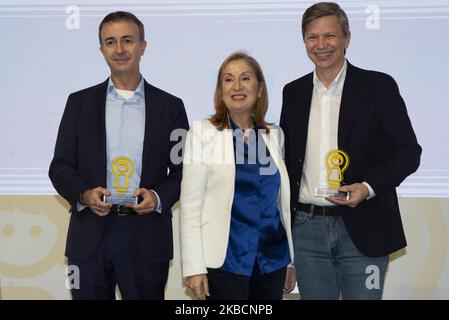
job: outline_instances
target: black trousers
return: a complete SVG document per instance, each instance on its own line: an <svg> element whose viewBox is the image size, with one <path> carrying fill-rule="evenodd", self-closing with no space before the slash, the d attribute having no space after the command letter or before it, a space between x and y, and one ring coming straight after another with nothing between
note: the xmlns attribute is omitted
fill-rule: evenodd
<svg viewBox="0 0 449 320"><path fill-rule="evenodd" d="M265 274L261 274L256 261L251 277L244 276L225 271L218 269L208 269L208 275L207 273L210 296L206 300L282 300L284 286L286 275L286 266L280 269L270 273Z"/></svg>
<svg viewBox="0 0 449 320"><path fill-rule="evenodd" d="M165 287L168 277L169 261L166 261L158 263L150 262L148 258L139 253L138 246L127 240L127 236L120 227L130 217L110 216L103 218L107 220L102 240L95 252L89 259L81 261L69 257L68 262L71 267L76 266L79 271L79 289L72 285L71 292L73 300L114 300L116 284L118 286L122 299L140 299L163 300ZM73 280L73 285L77 282Z"/></svg>

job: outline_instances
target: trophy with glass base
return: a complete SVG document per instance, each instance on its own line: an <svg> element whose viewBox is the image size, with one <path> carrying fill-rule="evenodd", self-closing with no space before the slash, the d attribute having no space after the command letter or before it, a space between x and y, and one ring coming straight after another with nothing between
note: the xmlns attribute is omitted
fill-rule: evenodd
<svg viewBox="0 0 449 320"><path fill-rule="evenodd" d="M112 172L114 176L113 186L115 190L115 193L108 196L103 196L103 202L115 204L120 205L131 205L138 204L138 197L129 195L128 193L129 185L129 181L134 173L135 166L133 161L131 158L124 156L117 156L113 161L111 166Z"/></svg>
<svg viewBox="0 0 449 320"><path fill-rule="evenodd" d="M314 196L323 198L328 197L335 197L348 200L349 198L349 192L343 192L338 190L344 178L343 174L349 166L349 158L348 154L344 151L335 149L330 151L326 154L325 160L326 170L327 168L326 180L327 184L316 187L314 191Z"/></svg>

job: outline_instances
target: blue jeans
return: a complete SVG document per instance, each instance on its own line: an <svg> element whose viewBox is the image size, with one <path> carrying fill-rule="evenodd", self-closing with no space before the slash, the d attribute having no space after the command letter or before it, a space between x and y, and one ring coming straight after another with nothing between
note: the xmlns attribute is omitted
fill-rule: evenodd
<svg viewBox="0 0 449 320"><path fill-rule="evenodd" d="M293 235L296 273L299 290L302 299L336 300L340 298L351 300L355 299L374 300L380 300L382 296L385 274L388 264L388 256L378 257L367 257L360 253L353 243L348 234L342 218L338 216L323 216L299 211L296 215L293 228Z"/></svg>

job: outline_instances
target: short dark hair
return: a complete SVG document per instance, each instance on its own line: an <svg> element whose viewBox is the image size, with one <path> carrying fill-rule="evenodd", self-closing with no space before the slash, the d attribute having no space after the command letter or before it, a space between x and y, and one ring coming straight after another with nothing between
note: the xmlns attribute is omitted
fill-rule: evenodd
<svg viewBox="0 0 449 320"><path fill-rule="evenodd" d="M104 24L112 22L122 21L126 21L133 22L138 26L139 30L139 36L141 41L145 40L144 26L142 22L133 14L129 12L121 11L118 11L110 13L104 17L99 26L99 34L98 32L100 45L102 44L101 33Z"/></svg>
<svg viewBox="0 0 449 320"><path fill-rule="evenodd" d="M339 24L345 37L348 37L350 33L349 26L348 18L346 14L337 3L331 2L321 2L313 5L308 8L304 13L302 19L302 35L304 40L307 26L313 20L326 16L336 16Z"/></svg>

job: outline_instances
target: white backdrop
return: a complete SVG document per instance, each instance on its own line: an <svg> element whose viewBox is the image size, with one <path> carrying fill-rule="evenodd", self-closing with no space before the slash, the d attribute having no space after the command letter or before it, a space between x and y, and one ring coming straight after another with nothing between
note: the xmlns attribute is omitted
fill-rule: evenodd
<svg viewBox="0 0 449 320"><path fill-rule="evenodd" d="M186 1L134 0L130 6L124 1L61 1L1 0L0 7L0 194L56 194L47 177L47 169L52 156L58 125L69 93L103 81L108 75L108 69L98 49L98 24L107 13L117 10L126 10L135 13L144 23L149 46L141 64L141 72L149 82L184 99L190 122L211 114L216 73L221 62L234 50L244 49L260 61L267 78L270 102L268 119L274 122L279 120L282 86L313 69L306 55L300 34L300 17L312 1L224 0L192 0ZM449 196L449 153L446 142L449 137L449 92L447 84L449 47L449 0L363 1L346 0L338 2L348 14L352 33L352 42L347 53L349 61L362 68L379 70L391 74L397 81L408 108L418 139L424 150L419 171L404 182L399 191L402 196Z"/></svg>

